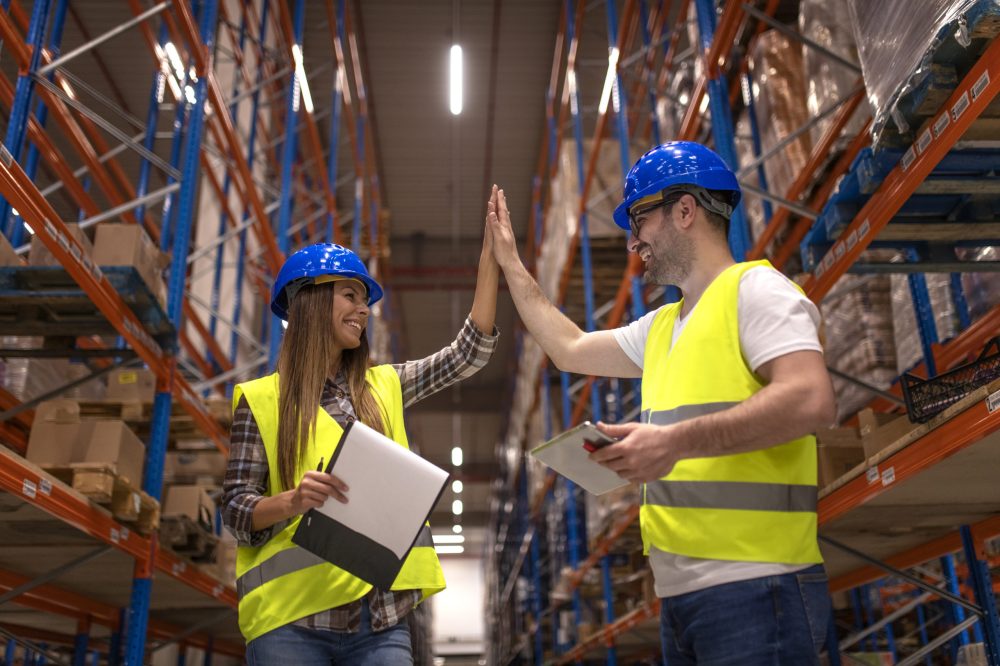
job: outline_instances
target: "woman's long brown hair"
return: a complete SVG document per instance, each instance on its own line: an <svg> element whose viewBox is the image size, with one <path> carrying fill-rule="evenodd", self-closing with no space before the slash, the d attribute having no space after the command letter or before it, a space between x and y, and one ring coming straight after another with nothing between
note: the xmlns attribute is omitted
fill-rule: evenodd
<svg viewBox="0 0 1000 666"><path fill-rule="evenodd" d="M316 420L325 379L336 372L336 350L331 332L336 282L302 288L293 298L289 308L288 326L283 338L278 358L279 388L278 461L280 479L285 489L293 489L300 479L297 472L299 463L316 431ZM388 434L385 425L388 419L366 380L366 372L370 364L367 336L362 334L360 347L341 351L340 366L345 373L356 418L377 431Z"/></svg>

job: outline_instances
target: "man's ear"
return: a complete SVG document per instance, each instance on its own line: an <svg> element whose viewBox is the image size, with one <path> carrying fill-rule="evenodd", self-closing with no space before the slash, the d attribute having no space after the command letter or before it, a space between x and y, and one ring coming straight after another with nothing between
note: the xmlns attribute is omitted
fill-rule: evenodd
<svg viewBox="0 0 1000 666"><path fill-rule="evenodd" d="M688 229L694 222L697 205L693 196L689 194L684 194L677 203L676 206L680 214L677 226L681 229Z"/></svg>

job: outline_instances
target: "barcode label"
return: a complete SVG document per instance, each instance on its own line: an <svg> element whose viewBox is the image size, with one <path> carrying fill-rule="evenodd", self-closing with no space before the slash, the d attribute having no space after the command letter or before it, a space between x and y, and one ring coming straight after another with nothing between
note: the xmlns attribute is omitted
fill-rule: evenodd
<svg viewBox="0 0 1000 666"><path fill-rule="evenodd" d="M906 152L903 156L901 160L901 166L904 172L909 169L912 164L916 158L916 153L915 149L912 145Z"/></svg>
<svg viewBox="0 0 1000 666"><path fill-rule="evenodd" d="M29 498L34 499L37 493L37 488L36 484L32 481L28 479L24 479L22 485L22 493Z"/></svg>
<svg viewBox="0 0 1000 666"><path fill-rule="evenodd" d="M986 69L973 85L971 90L972 94L972 100L976 100L983 92L989 83L990 82L989 71Z"/></svg>
<svg viewBox="0 0 1000 666"><path fill-rule="evenodd" d="M932 135L930 129L926 129L921 135L918 140L917 147L918 152L923 153L929 146L932 140Z"/></svg>
<svg viewBox="0 0 1000 666"><path fill-rule="evenodd" d="M893 483L895 479L894 467L888 467L882 474L882 485L887 486Z"/></svg>
<svg viewBox="0 0 1000 666"><path fill-rule="evenodd" d="M956 122L962 114L967 110L970 104L969 95L965 91L962 95L951 108L951 115Z"/></svg>
<svg viewBox="0 0 1000 666"><path fill-rule="evenodd" d="M950 115L948 113L944 113L934 122L933 129L935 138L940 137L944 130L950 125L951 119Z"/></svg>
<svg viewBox="0 0 1000 666"><path fill-rule="evenodd" d="M858 232L859 236L859 240L866 238L869 234L870 230L870 223L868 219L865 219L861 226L859 227Z"/></svg>
<svg viewBox="0 0 1000 666"><path fill-rule="evenodd" d="M867 473L867 480L870 485L878 481L880 475L877 466L875 467L868 468Z"/></svg>
<svg viewBox="0 0 1000 666"><path fill-rule="evenodd" d="M41 478L39 482L39 486L42 493L47 496L51 495L52 487L52 482L45 478Z"/></svg>
<svg viewBox="0 0 1000 666"><path fill-rule="evenodd" d="M987 407L989 412L991 413L997 410L1000 406L1000 389L988 396L987 401Z"/></svg>
<svg viewBox="0 0 1000 666"><path fill-rule="evenodd" d="M837 260L840 260L844 255L846 251L845 245L841 242L836 245L834 249L834 252Z"/></svg>
<svg viewBox="0 0 1000 666"><path fill-rule="evenodd" d="M846 241L848 250L852 250L856 245L858 241L858 231L854 229L849 235Z"/></svg>
<svg viewBox="0 0 1000 666"><path fill-rule="evenodd" d="M120 532L118 528L111 528L110 533L110 537L112 542L116 544L120 542Z"/></svg>

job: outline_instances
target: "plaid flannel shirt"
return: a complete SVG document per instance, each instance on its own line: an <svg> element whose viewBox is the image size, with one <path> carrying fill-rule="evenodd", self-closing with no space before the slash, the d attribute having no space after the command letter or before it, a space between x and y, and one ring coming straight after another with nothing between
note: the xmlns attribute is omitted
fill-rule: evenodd
<svg viewBox="0 0 1000 666"><path fill-rule="evenodd" d="M245 399L241 398L234 413L230 439L230 455L223 487L223 517L225 524L241 545L260 546L288 524L283 522L259 531L252 530L252 514L257 503L268 494L269 468L262 439L255 419ZM498 333L496 329L489 335L482 333L468 317L457 337L450 345L423 359L392 365L400 376L403 404L407 407L475 373L487 363L496 348ZM366 597L370 606L372 629L378 631L394 626L408 614L419 600L420 593L416 590L396 592L374 589ZM362 599L299 619L294 624L311 628L353 633L360 629ZM325 382L320 405L343 427L356 418L346 380L341 372Z"/></svg>

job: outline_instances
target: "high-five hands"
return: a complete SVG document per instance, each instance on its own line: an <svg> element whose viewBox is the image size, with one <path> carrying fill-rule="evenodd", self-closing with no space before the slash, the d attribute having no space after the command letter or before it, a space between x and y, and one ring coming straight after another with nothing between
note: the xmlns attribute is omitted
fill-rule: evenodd
<svg viewBox="0 0 1000 666"><path fill-rule="evenodd" d="M516 244L516 239L511 224L509 211L503 189L498 189L494 186L495 199L491 197L487 218L487 229L492 235L492 246L493 254L501 268L505 270L515 262L520 262Z"/></svg>
<svg viewBox="0 0 1000 666"><path fill-rule="evenodd" d="M635 422L613 425L599 422L596 427L602 432L620 441L601 448L590 454L591 459L619 474L622 478L634 482L650 482L660 479L669 474L677 462L683 458L679 430L674 426L660 426Z"/></svg>

